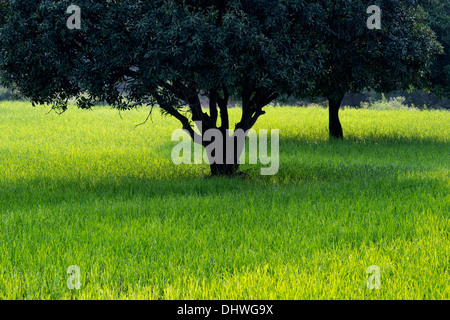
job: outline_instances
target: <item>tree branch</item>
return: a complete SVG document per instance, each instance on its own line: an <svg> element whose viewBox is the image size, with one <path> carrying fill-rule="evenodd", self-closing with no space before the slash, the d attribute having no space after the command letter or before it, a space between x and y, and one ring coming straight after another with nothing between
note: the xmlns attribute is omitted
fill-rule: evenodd
<svg viewBox="0 0 450 320"><path fill-rule="evenodd" d="M210 126L210 119L208 115L202 111L200 100L196 89L191 87L191 89L179 81L174 81L173 84L165 83L161 84L161 86L173 94L174 96L188 104L190 110L192 114L192 120L201 122L206 131Z"/></svg>
<svg viewBox="0 0 450 320"><path fill-rule="evenodd" d="M188 133L194 141L202 141L202 137L195 132L192 127L190 123L188 118L183 115L172 105L171 105L164 100L160 95L156 94L155 93L155 98L159 106L165 111L172 116L178 120L179 120L182 125L182 129L187 131Z"/></svg>
<svg viewBox="0 0 450 320"><path fill-rule="evenodd" d="M222 98L219 97L217 101L218 106L220 111L221 125L220 129L224 132L227 129L229 129L229 123L228 104L229 96L228 92L225 88L223 91L224 97Z"/></svg>
<svg viewBox="0 0 450 320"><path fill-rule="evenodd" d="M212 90L209 95L209 104L210 118L211 126L216 127L217 123L218 116L217 105L217 101L219 97L217 92L216 90Z"/></svg>

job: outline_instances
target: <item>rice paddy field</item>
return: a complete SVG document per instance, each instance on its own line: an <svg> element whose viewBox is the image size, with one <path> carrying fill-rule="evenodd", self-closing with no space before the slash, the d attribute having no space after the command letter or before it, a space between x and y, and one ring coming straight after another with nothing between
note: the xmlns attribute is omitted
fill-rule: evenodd
<svg viewBox="0 0 450 320"><path fill-rule="evenodd" d="M27 102L2 102L0 106L0 299L272 299L450 299L450 293L450 140L450 111L343 109L341 115L345 137L344 141L329 141L327 130L327 110L317 107L269 107L255 129L280 129L280 169L275 176L260 176L260 165L243 165L246 176L233 178L210 178L208 165L174 165L171 160L171 150L177 143L171 141L171 133L180 126L174 119L162 116L156 109L147 123L138 127L147 117L148 109L139 109L120 113L108 107L98 107L86 112L73 107L59 116L47 107L33 107ZM80 267L80 289L69 289L67 268L73 265ZM380 289L370 289L366 283L370 275L365 271L374 264L380 271ZM232 109L232 118L237 120L241 110Z"/></svg>

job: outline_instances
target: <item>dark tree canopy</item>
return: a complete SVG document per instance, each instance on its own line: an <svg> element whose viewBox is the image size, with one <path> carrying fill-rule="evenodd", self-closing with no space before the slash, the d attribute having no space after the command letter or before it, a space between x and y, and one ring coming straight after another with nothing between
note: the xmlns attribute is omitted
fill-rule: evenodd
<svg viewBox="0 0 450 320"><path fill-rule="evenodd" d="M231 97L241 100L243 114L234 129L249 130L264 112L262 108L281 95L324 96L330 100L330 127L332 136L343 137L338 115L340 100L346 92L370 88L387 91L421 84L434 55L439 48L433 33L424 23L424 13L420 5L429 1L399 0L356 1L352 0L254 0L204 1L200 0L106 1L80 0L81 16L81 29L68 30L66 23L70 15L65 12L72 1L0 0L5 13L0 20L0 76L4 85L18 91L34 103L48 103L64 111L70 98L75 98L81 108L91 108L95 102L104 101L119 109L127 109L143 105L158 105L162 111L178 119L185 130L195 139L196 134L193 122L200 123L203 129L217 128L224 133L232 127L228 115L228 104ZM382 30L369 30L366 25L368 5L378 5L382 10ZM231 165L211 165L212 174L233 174L239 167L237 161ZM200 101L201 95L209 99L209 108L202 109ZM239 149L233 157L239 158ZM205 147L211 142L202 142Z"/></svg>
<svg viewBox="0 0 450 320"><path fill-rule="evenodd" d="M450 98L450 0L436 0L431 3L427 9L429 14L428 23L429 25L436 33L438 41L444 46L444 54L438 56L436 61L432 64L430 79L431 83L430 90L440 96Z"/></svg>
<svg viewBox="0 0 450 320"><path fill-rule="evenodd" d="M421 88L424 84L426 72L430 67L434 57L440 48L432 31L425 24L426 14L420 5L426 4L430 1L402 0L398 1L386 0L363 1L343 0L322 0L321 2L327 10L327 17L326 28L320 35L326 49L324 68L326 72L316 78L316 85L312 95L328 98L330 108L330 136L339 138L343 138L343 131L339 120L338 113L341 102L346 93L350 92L357 93L366 88L374 89L379 92L388 92L400 89L408 89L414 86ZM366 12L370 5L377 5L381 10L381 29L368 29L366 22L370 15Z"/></svg>
<svg viewBox="0 0 450 320"><path fill-rule="evenodd" d="M6 22L6 18L8 14L9 6L9 1L5 0L0 0L0 27Z"/></svg>
<svg viewBox="0 0 450 320"><path fill-rule="evenodd" d="M266 0L228 1L172 0L134 1L129 0L111 1L81 1L82 30L69 30L66 26L68 1L44 1L22 0L11 2L11 14L1 33L0 67L4 84L18 91L35 103L49 103L64 110L70 97L75 97L80 107L87 108L97 101L105 101L121 110L147 104L158 104L163 111L178 119L184 128L194 137L193 121L202 122L203 129L218 128L223 131L229 128L228 108L229 97L239 98L242 104L242 117L234 128L248 131L264 112L262 108L281 95L307 91L314 85L314 79L323 72L322 63L323 43L314 33L323 28L326 16L323 5L307 0L292 1ZM202 110L199 98L202 94L210 100L209 112ZM238 168L234 166L211 169L218 171L234 172ZM189 116L182 112L183 107L187 108Z"/></svg>

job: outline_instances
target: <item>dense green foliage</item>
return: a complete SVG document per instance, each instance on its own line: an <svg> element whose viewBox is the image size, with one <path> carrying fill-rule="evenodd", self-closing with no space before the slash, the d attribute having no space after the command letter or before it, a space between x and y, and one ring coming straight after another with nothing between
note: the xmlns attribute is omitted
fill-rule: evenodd
<svg viewBox="0 0 450 320"><path fill-rule="evenodd" d="M121 110L143 104L158 104L162 110L178 119L191 136L195 136L192 121L200 121L203 129L218 128L223 132L230 127L228 116L228 101L230 96L236 96L242 102L242 115L235 128L248 131L265 111L261 109L280 95L308 89L312 84L312 79L321 73L321 56L323 46L317 36L312 35L325 23L326 13L321 5L309 0L287 1L266 0L262 1L193 1L161 0L137 2L133 0L109 1L82 1L82 30L68 30L65 23L68 16L63 14L68 6L69 1L44 1L23 0L11 2L11 14L0 36L0 67L5 85L16 89L36 103L50 103L65 110L68 99L75 96L80 107L90 107L94 101L105 101ZM199 94L208 97L210 102L209 115L201 109ZM238 166L222 168L227 173L236 171ZM181 106L188 106L189 118L181 111Z"/></svg>
<svg viewBox="0 0 450 320"><path fill-rule="evenodd" d="M339 108L346 93L351 92L357 93L366 88L370 88L380 92L388 92L400 89L407 89L413 86L420 88L424 86L426 79L425 75L440 48L431 29L425 25L425 11L420 6L430 1L393 1L389 0L373 1L331 0L322 2L327 9L327 28L320 35L326 48L325 62L323 66L327 72L321 75L317 75L315 89L312 96L328 98L330 110L329 121L330 136L342 138L343 132L338 115ZM371 5L377 5L381 10L381 30L368 29L366 22L368 18L367 9Z"/></svg>
<svg viewBox="0 0 450 320"><path fill-rule="evenodd" d="M63 115L47 114L48 109L30 107L29 103L0 103L0 299L365 299L450 299L449 173L450 113L445 111L390 110L386 111L345 109L341 111L342 120L347 129L346 140L328 142L326 109L315 108L270 108L258 124L262 128L280 128L280 172L273 177L250 174L251 178L208 178L208 165L174 165L170 160L171 148L176 144L163 138L179 126L176 120L155 113L149 125L134 127L148 116L144 109L122 113L101 107L88 112L72 108ZM366 268L375 264L381 268L381 290L368 290ZM81 289L72 291L66 287L69 265L79 265L81 273ZM239 109L229 113L233 121L240 119ZM258 170L247 165L244 170Z"/></svg>
<svg viewBox="0 0 450 320"><path fill-rule="evenodd" d="M438 40L444 47L444 54L438 56L437 61L432 65L431 80L432 85L431 90L439 95L450 98L450 0L437 0L428 8L429 17L428 21L431 28L436 32Z"/></svg>
<svg viewBox="0 0 450 320"><path fill-rule="evenodd" d="M330 124L338 123L337 130L331 130L333 137L342 135L336 106L348 90L358 91L366 87L387 90L407 87L421 82L424 73L438 47L431 30L423 24L423 13L419 5L428 1L366 1L332 0L312 1L307 0L289 1L270 0L258 1L193 1L162 0L142 2L126 1L84 1L82 5L82 30L69 30L66 26L67 15L62 14L68 6L69 1L42 1L23 0L12 2L7 21L1 30L0 45L0 68L4 84L19 91L34 102L49 103L64 110L70 97L75 97L80 107L91 107L95 101L106 101L121 110L144 104L157 104L166 113L175 117L194 139L195 134L192 121L200 121L203 129L218 128L223 132L230 127L228 105L230 96L239 99L242 105L242 115L234 128L248 131L264 113L263 107L281 95L325 96L330 99ZM372 3L382 7L382 30L369 30L366 25L367 9ZM234 174L238 165L220 167L210 166L213 173ZM209 114L202 110L200 100L201 94L209 99ZM183 105L187 107L189 117L182 111ZM206 147L210 142L202 142Z"/></svg>
<svg viewBox="0 0 450 320"><path fill-rule="evenodd" d="M9 6L9 1L5 0L0 0L0 27L6 22L6 18L8 14Z"/></svg>
<svg viewBox="0 0 450 320"><path fill-rule="evenodd" d="M429 1L354 1L340 0L338 1L328 1L326 5L329 9L328 18L328 32L324 36L327 52L325 67L328 71L317 83L318 95L326 97L340 96L350 91L356 93L368 87L379 92L386 92L398 89L407 89L414 85L419 86L425 82L424 73L431 64L433 55L438 52L439 48L432 30L426 27L424 10L416 5ZM377 5L381 8L381 30L368 29L365 23L360 23L369 17L366 11L370 4Z"/></svg>

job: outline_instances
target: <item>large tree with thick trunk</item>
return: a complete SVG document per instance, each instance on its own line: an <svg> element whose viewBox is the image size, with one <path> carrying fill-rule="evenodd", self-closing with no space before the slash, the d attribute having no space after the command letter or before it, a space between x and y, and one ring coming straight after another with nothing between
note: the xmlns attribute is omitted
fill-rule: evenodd
<svg viewBox="0 0 450 320"><path fill-rule="evenodd" d="M312 92L312 96L328 98L329 104L329 132L331 137L343 138L343 132L339 117L339 110L345 94L349 92L357 93L366 88L370 88L380 92L388 92L400 89L409 89L413 87L421 87L425 84L426 74L435 56L441 49L432 30L426 24L426 14L421 5L428 4L433 1L401 0L397 1L387 0L364 1L344 0L323 0L319 2L327 13L326 29L319 35L326 46L325 62L323 66L327 71L317 78L315 88ZM381 9L381 29L368 29L367 20L371 26L373 22L371 18L375 11L368 12L368 8L374 4Z"/></svg>
<svg viewBox="0 0 450 320"><path fill-rule="evenodd" d="M246 133L265 112L263 108L279 96L309 89L313 84L313 79L322 72L323 43L315 33L324 27L326 13L321 6L310 0L288 1L261 0L249 1L154 0L150 1L80 1L81 17L81 29L68 29L66 22L70 15L65 12L72 2L19 0L11 2L12 9L6 23L0 31L0 67L3 83L38 104L48 103L64 111L70 98L75 98L81 108L91 108L96 101L104 101L119 109L156 105L165 113L176 118L195 141L200 141L206 147L213 142L196 139L209 129L219 129L228 140L234 137L225 136L227 129L241 129ZM239 169L239 163L227 164L225 160L211 165L212 175L232 175ZM230 98L240 99L242 106L242 116L233 128L228 115ZM202 96L210 102L208 108L202 108ZM241 150L236 150L231 158L238 159ZM194 123L201 123L202 131L196 129Z"/></svg>

